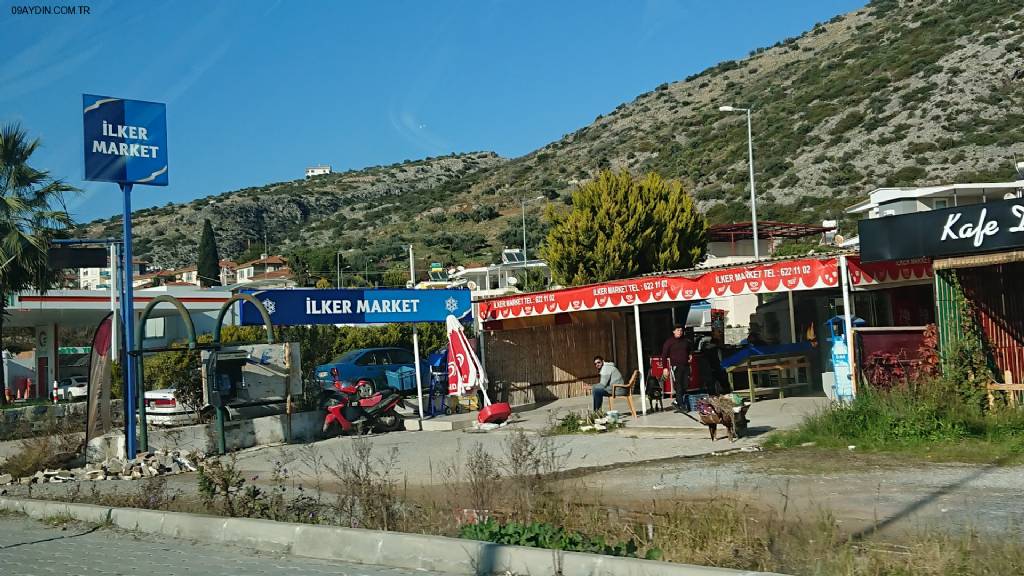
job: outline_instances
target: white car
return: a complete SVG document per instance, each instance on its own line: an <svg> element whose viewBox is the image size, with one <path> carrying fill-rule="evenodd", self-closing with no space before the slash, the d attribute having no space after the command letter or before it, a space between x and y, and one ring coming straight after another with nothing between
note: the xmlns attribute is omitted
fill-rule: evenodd
<svg viewBox="0 0 1024 576"><path fill-rule="evenodd" d="M87 377L83 376L71 376L73 377L64 378L58 381L58 398L62 399L66 401L83 400L87 397L88 381Z"/></svg>
<svg viewBox="0 0 1024 576"><path fill-rule="evenodd" d="M190 411L177 399L174 388L166 388L145 392L147 423L155 425L170 425L193 424L196 420L194 413Z"/></svg>

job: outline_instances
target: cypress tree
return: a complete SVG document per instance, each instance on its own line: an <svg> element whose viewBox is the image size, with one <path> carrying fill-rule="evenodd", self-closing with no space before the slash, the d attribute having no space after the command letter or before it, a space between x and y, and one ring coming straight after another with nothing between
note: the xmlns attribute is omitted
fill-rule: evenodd
<svg viewBox="0 0 1024 576"><path fill-rule="evenodd" d="M200 285L204 287L217 286L221 286L220 275L219 256L215 238L211 223L209 219L205 219L201 239L199 245L197 269Z"/></svg>
<svg viewBox="0 0 1024 576"><path fill-rule="evenodd" d="M705 257L707 222L679 181L664 179L653 173L638 178L625 171L617 172L603 171L598 178L582 186L573 195L572 210L548 212L553 224L542 252L549 264L555 281L564 285L577 285L633 277L645 273L692 267Z"/></svg>

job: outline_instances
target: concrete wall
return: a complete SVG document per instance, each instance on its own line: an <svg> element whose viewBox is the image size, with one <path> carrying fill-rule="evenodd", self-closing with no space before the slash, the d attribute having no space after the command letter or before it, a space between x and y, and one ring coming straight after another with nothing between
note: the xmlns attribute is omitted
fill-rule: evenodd
<svg viewBox="0 0 1024 576"><path fill-rule="evenodd" d="M73 402L75 403L49 404L40 404L19 408L10 408L0 412L0 428L7 430L18 425L23 420L31 422L44 422L54 418L79 418L84 424L87 404L86 402ZM123 409L122 400L116 399L111 401L111 413L116 421L120 420Z"/></svg>
<svg viewBox="0 0 1024 576"><path fill-rule="evenodd" d="M6 388L13 391L16 390L15 386L23 383L26 379L30 379L35 383L36 379L35 360L34 356L27 359L21 360L13 358L3 358L2 361L4 365L4 377L6 381ZM0 385L0 394L4 388Z"/></svg>
<svg viewBox="0 0 1024 576"><path fill-rule="evenodd" d="M286 414L225 422L225 443L229 452L255 446L290 442L295 443L312 441L321 438L323 413L318 411L293 413L290 418ZM148 430L149 450L196 450L208 453L216 453L218 448L216 425L212 423L165 429L151 426ZM88 460L92 462L124 454L124 431L116 431L90 442Z"/></svg>

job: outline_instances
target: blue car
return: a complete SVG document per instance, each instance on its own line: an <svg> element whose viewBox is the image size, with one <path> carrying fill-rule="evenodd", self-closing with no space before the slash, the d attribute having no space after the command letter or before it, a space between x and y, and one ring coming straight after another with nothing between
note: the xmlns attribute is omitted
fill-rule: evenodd
<svg viewBox="0 0 1024 576"><path fill-rule="evenodd" d="M332 387L335 380L356 384L359 380L368 380L372 382L374 390L387 386L405 393L416 393L415 358L412 352L399 348L365 348L348 351L327 364L316 366L313 377L322 387ZM430 368L427 361L421 361L420 365L423 387L429 386Z"/></svg>

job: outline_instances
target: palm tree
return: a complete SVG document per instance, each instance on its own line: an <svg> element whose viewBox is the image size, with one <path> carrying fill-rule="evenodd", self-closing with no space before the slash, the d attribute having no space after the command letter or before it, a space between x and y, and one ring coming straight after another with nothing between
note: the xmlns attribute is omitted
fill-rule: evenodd
<svg viewBox="0 0 1024 576"><path fill-rule="evenodd" d="M0 350L3 349L2 331L6 304L9 297L22 290L33 287L42 290L49 288L56 280L59 271L50 269L48 265L48 250L51 238L73 224L63 202L63 193L77 190L62 181L51 178L48 172L34 169L27 162L39 145L39 139L30 139L18 123L9 123L0 128ZM6 383L3 365L0 361L0 384ZM0 403L5 402L4 390L0 390Z"/></svg>

